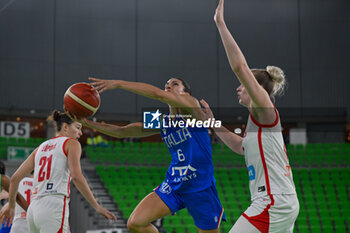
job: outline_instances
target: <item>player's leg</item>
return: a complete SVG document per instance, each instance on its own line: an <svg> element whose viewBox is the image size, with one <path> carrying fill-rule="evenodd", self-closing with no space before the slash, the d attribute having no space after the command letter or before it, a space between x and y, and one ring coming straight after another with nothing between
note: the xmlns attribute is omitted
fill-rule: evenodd
<svg viewBox="0 0 350 233"><path fill-rule="evenodd" d="M218 233L221 231L219 229L207 230L202 230L197 227L198 232L201 233Z"/></svg>
<svg viewBox="0 0 350 233"><path fill-rule="evenodd" d="M230 233L260 233L260 231L248 221L245 217L241 216L239 218L229 232Z"/></svg>
<svg viewBox="0 0 350 233"><path fill-rule="evenodd" d="M246 232L250 233L267 232L269 231L270 222L270 216L269 211L274 202L271 196L266 196L255 199L244 213L240 217L236 222L232 228L229 233L241 233Z"/></svg>
<svg viewBox="0 0 350 233"><path fill-rule="evenodd" d="M24 218L18 218L20 219L15 219L17 220L13 222L10 233L28 233L29 231L28 225L27 224L27 220Z"/></svg>
<svg viewBox="0 0 350 233"><path fill-rule="evenodd" d="M38 199L39 204L38 206L39 208L34 210L35 214L35 218L36 226L40 229L40 233L52 233L54 232L67 233L68 229L68 225L69 207L67 199L65 196L57 195L52 195L41 198L39 201Z"/></svg>
<svg viewBox="0 0 350 233"><path fill-rule="evenodd" d="M34 212L33 210L37 209L37 201L31 201L31 202L28 208L27 213L27 225L30 233L39 233L39 229L36 226L34 219Z"/></svg>
<svg viewBox="0 0 350 233"><path fill-rule="evenodd" d="M168 215L172 213L172 212L169 208L158 195L156 192L153 192L147 196L139 203L130 216L128 220L127 226L129 230L133 233L158 233L158 230L150 223L153 221L160 218Z"/></svg>
<svg viewBox="0 0 350 233"><path fill-rule="evenodd" d="M294 194L289 194L291 195L285 194L286 195L281 194L279 195L274 195L275 204L273 205L269 211L270 215L270 226L269 231L272 232L277 232L292 233L294 228L294 224L297 218L299 211L299 203L296 195Z"/></svg>
<svg viewBox="0 0 350 233"><path fill-rule="evenodd" d="M194 193L190 193L182 194L187 208L192 217L197 228L200 233L219 233L220 231L219 227L220 227L221 220L226 220L225 217L224 210L220 202L215 185L214 183L212 186L204 190Z"/></svg>

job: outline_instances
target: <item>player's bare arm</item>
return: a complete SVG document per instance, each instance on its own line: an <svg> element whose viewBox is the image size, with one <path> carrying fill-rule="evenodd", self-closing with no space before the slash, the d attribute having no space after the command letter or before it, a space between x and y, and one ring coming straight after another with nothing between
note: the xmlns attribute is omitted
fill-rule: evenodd
<svg viewBox="0 0 350 233"><path fill-rule="evenodd" d="M269 108L273 108L273 105L268 94L266 92L257 81L254 76L250 69L242 52L234 39L228 29L224 20L224 0L220 0L214 18L216 24L221 37L230 65L232 69L241 83L246 89L253 102L253 107L262 109Z"/></svg>
<svg viewBox="0 0 350 233"><path fill-rule="evenodd" d="M141 122L130 123L130 124L123 126L119 126L114 124L110 124L102 122L96 122L86 119L73 119L83 124L85 126L96 130L107 135L118 138L133 137L145 137L160 133L160 131L158 130L144 130Z"/></svg>
<svg viewBox="0 0 350 233"><path fill-rule="evenodd" d="M173 107L177 107L186 109L189 111L194 108L199 107L198 101L187 93L174 93L165 91L159 88L149 84L145 83L125 81L123 80L106 80L94 78L88 78L93 82L91 83L100 93L107 90L118 89L116 88L125 90L150 98L158 100L162 102L170 105Z"/></svg>
<svg viewBox="0 0 350 233"><path fill-rule="evenodd" d="M219 127L214 127L213 129L218 137L233 151L241 155L243 155L242 144L242 137L239 136L230 131L226 128L223 126ZM215 119L215 118L211 109L209 105L206 101L202 99L200 102L203 106L204 107L202 110L205 116L205 119Z"/></svg>
<svg viewBox="0 0 350 233"><path fill-rule="evenodd" d="M112 219L116 221L116 218L113 213L110 212L98 204L91 191L87 182L82 173L81 168L80 162L81 150L81 146L80 144L77 140L71 139L66 143L65 148L66 152L67 150L68 156L68 166L70 170L72 180L77 188L84 197L89 203L98 213L102 215L107 219Z"/></svg>

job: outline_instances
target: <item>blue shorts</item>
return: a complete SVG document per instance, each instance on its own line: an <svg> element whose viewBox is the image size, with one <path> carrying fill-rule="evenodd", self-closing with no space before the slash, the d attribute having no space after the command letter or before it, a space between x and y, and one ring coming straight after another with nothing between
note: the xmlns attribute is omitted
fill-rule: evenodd
<svg viewBox="0 0 350 233"><path fill-rule="evenodd" d="M11 226L13 225L7 226L5 226L5 223L3 223L0 230L0 233L9 233L11 230Z"/></svg>
<svg viewBox="0 0 350 233"><path fill-rule="evenodd" d="M202 230L210 230L218 228L222 219L226 221L224 210L220 202L214 182L211 186L204 190L192 193L180 193L172 190L170 186L164 181L159 187L154 190L157 194L169 208L173 213L175 213L183 208L187 208L191 216L193 217L195 225Z"/></svg>

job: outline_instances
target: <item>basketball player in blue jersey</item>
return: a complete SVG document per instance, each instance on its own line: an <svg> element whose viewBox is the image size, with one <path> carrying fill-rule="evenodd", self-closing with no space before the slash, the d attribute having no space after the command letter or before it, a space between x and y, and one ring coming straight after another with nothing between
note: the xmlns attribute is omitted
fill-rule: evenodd
<svg viewBox="0 0 350 233"><path fill-rule="evenodd" d="M172 78L168 80L163 90L149 84L136 82L131 82L119 80L103 80L94 78L90 78L92 84L100 93L107 90L118 89L122 89L160 101L169 105L169 114L166 115L164 120L168 125L176 122L177 127L161 128L161 137L166 144L172 157L172 160L163 183L141 201L132 213L128 220L127 227L133 233L157 233L158 231L150 222L176 212L186 207L194 220L196 226L200 233L219 233L219 227L221 220L225 218L223 208L219 200L215 184L214 172L211 155L211 143L207 128L185 127L180 127L182 121L186 121L179 115L191 115L193 119L204 120L204 115L199 104L198 100L190 95L190 86L180 78ZM141 122L131 124L124 126L120 126L90 121L86 119L79 120L83 125L94 129L105 134L119 138L130 137L143 137L158 133L159 131L149 130L144 130Z"/></svg>

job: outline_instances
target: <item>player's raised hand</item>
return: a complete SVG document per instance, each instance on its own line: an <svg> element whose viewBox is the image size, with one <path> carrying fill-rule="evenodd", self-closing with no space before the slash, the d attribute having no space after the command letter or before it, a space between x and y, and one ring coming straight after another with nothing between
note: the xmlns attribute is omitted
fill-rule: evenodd
<svg viewBox="0 0 350 233"><path fill-rule="evenodd" d="M99 205L96 209L96 210L99 214L103 216L107 219L109 219L115 221L117 220L116 216L111 212Z"/></svg>
<svg viewBox="0 0 350 233"><path fill-rule="evenodd" d="M88 78L91 82L92 81L91 85L93 85L95 90L96 90L100 93L104 92L104 91L113 89L118 88L118 81L120 80L107 80L90 77Z"/></svg>
<svg viewBox="0 0 350 233"><path fill-rule="evenodd" d="M214 19L215 23L218 25L223 22L224 22L224 0L219 0L219 2L215 12Z"/></svg>
<svg viewBox="0 0 350 233"><path fill-rule="evenodd" d="M209 104L203 99L201 100L200 101L200 102L203 106L205 108L202 108L203 113L204 113L205 120L210 119L214 119L214 116L212 110L210 108Z"/></svg>

